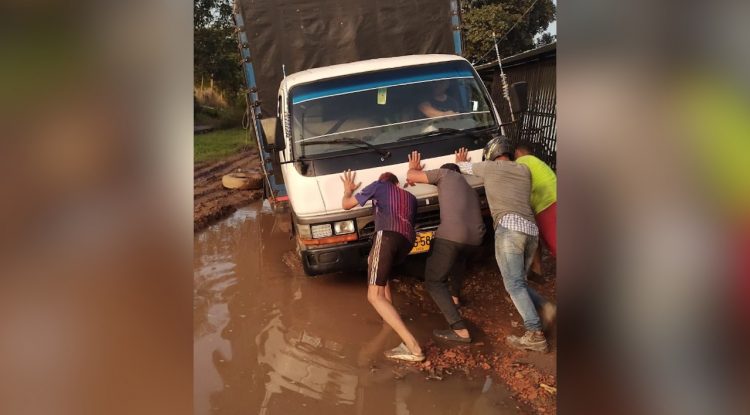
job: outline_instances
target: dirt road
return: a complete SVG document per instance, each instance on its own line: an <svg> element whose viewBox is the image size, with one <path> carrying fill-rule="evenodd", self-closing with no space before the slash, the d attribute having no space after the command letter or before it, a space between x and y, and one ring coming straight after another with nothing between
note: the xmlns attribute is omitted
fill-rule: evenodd
<svg viewBox="0 0 750 415"><path fill-rule="evenodd" d="M262 190L235 190L225 189L222 185L222 176L239 169L252 172L261 172L260 161L256 148L250 148L218 162L196 164L194 170L194 231L202 230L211 223L232 213L239 207L244 206L262 197Z"/></svg>
<svg viewBox="0 0 750 415"><path fill-rule="evenodd" d="M383 351L400 343L398 338L366 302L364 275L342 273L314 278L303 275L289 235L289 214L274 214L269 206L256 201L195 235L194 276L194 402L195 414L225 414L244 413L279 414L303 413L318 414L504 414L555 413L556 355L553 334L552 353L543 355L509 351L502 340L508 333L521 333L520 319L504 291L491 254L473 268L466 282L467 305L461 311L470 323L475 342L467 346L456 346L430 341L432 329L445 327L445 322L418 280L425 256L413 256L400 271L398 281L394 283L394 302L419 340L426 346L428 361L421 364L396 363L383 358ZM554 293L554 278L533 286L548 297Z"/></svg>

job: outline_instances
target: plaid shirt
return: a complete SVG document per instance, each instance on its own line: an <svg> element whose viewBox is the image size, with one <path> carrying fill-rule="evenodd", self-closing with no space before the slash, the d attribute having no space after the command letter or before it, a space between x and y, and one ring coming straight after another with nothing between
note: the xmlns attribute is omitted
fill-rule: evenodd
<svg viewBox="0 0 750 415"><path fill-rule="evenodd" d="M524 233L531 236L539 236L539 231L537 225L533 222L529 221L521 216L514 213L510 213L503 216L500 221L499 225L507 229L508 229Z"/></svg>
<svg viewBox="0 0 750 415"><path fill-rule="evenodd" d="M457 162L456 164L458 165L461 172L461 173L466 174L473 174L473 171L472 162Z"/></svg>
<svg viewBox="0 0 750 415"><path fill-rule="evenodd" d="M513 213L510 213L503 216L498 224L504 228L524 233L531 236L539 236L539 231L537 225L533 222L528 220L517 214ZM460 162L456 163L463 174L473 174L473 166L471 162Z"/></svg>

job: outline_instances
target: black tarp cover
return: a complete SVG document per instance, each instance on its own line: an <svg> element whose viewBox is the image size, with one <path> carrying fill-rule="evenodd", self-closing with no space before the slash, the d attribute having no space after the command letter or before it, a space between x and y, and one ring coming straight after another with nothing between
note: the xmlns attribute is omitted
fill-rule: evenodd
<svg viewBox="0 0 750 415"><path fill-rule="evenodd" d="M276 98L282 75L282 63L287 75L306 69L367 59L429 53L455 53L451 22L451 0L236 0L244 20L244 30L247 36L263 116L273 116L276 111Z"/></svg>

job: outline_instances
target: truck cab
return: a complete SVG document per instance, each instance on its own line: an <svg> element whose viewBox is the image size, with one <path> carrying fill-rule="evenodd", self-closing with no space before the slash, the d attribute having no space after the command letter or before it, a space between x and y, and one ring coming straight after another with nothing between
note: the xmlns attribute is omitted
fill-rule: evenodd
<svg viewBox="0 0 750 415"><path fill-rule="evenodd" d="M277 116L272 125L265 120L259 138L273 158L276 180L283 182L291 209L294 236L305 273L312 275L357 268L365 265L374 232L374 214L371 202L347 211L341 207L343 188L339 176L348 168L355 172L363 187L377 179L382 172L392 172L404 185L408 168L407 155L414 150L420 151L426 171L456 160L454 153L460 147L468 147L472 161L481 161L481 151L491 135L500 132L501 124L498 114L483 83L469 62L459 56L435 54L373 59L300 71L285 77L279 87ZM417 197L418 208L414 254L425 253L440 221L437 188L431 185L417 184L406 189ZM467 181L480 192L482 204L486 207L481 180L467 175Z"/></svg>

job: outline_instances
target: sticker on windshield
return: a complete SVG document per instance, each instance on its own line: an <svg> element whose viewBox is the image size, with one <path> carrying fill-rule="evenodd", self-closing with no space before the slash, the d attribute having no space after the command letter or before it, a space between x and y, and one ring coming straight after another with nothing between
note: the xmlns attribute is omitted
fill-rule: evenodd
<svg viewBox="0 0 750 415"><path fill-rule="evenodd" d="M472 111L477 111L479 102L475 100L472 100Z"/></svg>
<svg viewBox="0 0 750 415"><path fill-rule="evenodd" d="M377 97L377 104L380 105L384 105L386 104L387 96L387 88L378 88Z"/></svg>

